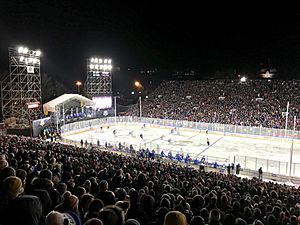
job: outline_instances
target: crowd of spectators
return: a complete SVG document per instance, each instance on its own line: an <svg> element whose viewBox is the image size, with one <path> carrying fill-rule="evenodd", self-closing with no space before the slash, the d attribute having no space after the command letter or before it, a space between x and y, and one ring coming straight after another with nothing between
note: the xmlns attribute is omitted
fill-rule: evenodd
<svg viewBox="0 0 300 225"><path fill-rule="evenodd" d="M289 102L289 126L291 130L293 126L293 115L299 118L300 102L300 80L294 80L287 81L279 80L250 80L245 82L241 82L236 80L188 80L186 81L163 81L160 85L152 94L145 98L142 104L144 117L162 118L178 120L185 120L236 125L259 126L275 128L285 128L285 114L288 100ZM127 115L139 116L139 112L138 107L134 106L127 111Z"/></svg>
<svg viewBox="0 0 300 225"><path fill-rule="evenodd" d="M145 160L113 153L92 148L84 148L36 139L17 136L0 136L0 225L65 225L69 224L120 225L130 224L139 225L199 225L203 224L234 225L260 224L267 225L293 225L300 224L300 193L299 189L261 180L256 178L251 179L241 178L234 175L211 172L207 172L189 167L149 159Z"/></svg>

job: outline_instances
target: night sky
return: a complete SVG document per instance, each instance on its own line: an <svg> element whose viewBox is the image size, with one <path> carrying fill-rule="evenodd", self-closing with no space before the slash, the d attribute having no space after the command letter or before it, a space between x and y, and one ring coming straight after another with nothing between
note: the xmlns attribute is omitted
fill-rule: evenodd
<svg viewBox="0 0 300 225"><path fill-rule="evenodd" d="M161 5L143 1L133 4L123 1L111 3L96 0L74 1L37 0L33 1L10 0L0 2L0 71L8 70L8 46L23 45L33 49L37 48L42 50L42 71L52 77L61 81L67 86L74 88L74 81L78 79L83 81L86 77L86 58L93 56L110 56L113 60L114 66L120 67L119 75L128 68L146 68L153 67L167 69L197 68L202 73L210 73L227 68L235 68L242 73L256 73L262 64L275 67L282 78L293 77L299 77L300 65L300 10L265 8L209 8L197 6L171 5ZM127 78L120 75L119 82Z"/></svg>

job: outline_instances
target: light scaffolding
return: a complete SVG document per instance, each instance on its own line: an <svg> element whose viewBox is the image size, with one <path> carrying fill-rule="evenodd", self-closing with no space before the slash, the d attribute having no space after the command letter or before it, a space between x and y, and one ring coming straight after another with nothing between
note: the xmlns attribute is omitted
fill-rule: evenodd
<svg viewBox="0 0 300 225"><path fill-rule="evenodd" d="M37 50L31 50L25 47L9 47L9 75L3 80L1 90L1 98L3 119L15 117L18 123L23 124L28 124L38 116L42 112L40 107L41 101L41 86L40 63L40 59L41 51Z"/></svg>
<svg viewBox="0 0 300 225"><path fill-rule="evenodd" d="M87 59L87 77L85 83L85 93L88 98L92 99L93 97L106 96L111 96L112 92L112 73L111 75L112 67L112 60L107 58L98 58L94 57L94 58Z"/></svg>

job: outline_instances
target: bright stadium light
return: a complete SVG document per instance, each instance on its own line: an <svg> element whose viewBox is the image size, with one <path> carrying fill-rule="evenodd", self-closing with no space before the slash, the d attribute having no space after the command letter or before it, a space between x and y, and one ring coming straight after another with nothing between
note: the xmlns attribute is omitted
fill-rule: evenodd
<svg viewBox="0 0 300 225"><path fill-rule="evenodd" d="M106 64L107 63L107 59L104 59L104 63Z"/></svg>
<svg viewBox="0 0 300 225"><path fill-rule="evenodd" d="M38 61L38 59L37 58L33 58L33 62L35 65Z"/></svg>
<svg viewBox="0 0 300 225"><path fill-rule="evenodd" d="M242 82L246 82L247 78L243 76L240 80Z"/></svg>
<svg viewBox="0 0 300 225"><path fill-rule="evenodd" d="M28 62L31 63L33 62L33 58L28 58Z"/></svg>
<svg viewBox="0 0 300 225"><path fill-rule="evenodd" d="M97 70L98 70L99 67L97 63L95 66L96 71Z"/></svg>
<svg viewBox="0 0 300 225"><path fill-rule="evenodd" d="M142 84L138 81L135 81L134 84L136 87L140 87L141 85Z"/></svg>
<svg viewBox="0 0 300 225"><path fill-rule="evenodd" d="M106 70L107 69L107 65L103 65L103 70Z"/></svg>
<svg viewBox="0 0 300 225"><path fill-rule="evenodd" d="M103 65L100 65L100 70L103 70Z"/></svg>
<svg viewBox="0 0 300 225"><path fill-rule="evenodd" d="M95 58L94 61L94 63L98 63L98 58Z"/></svg>
<svg viewBox="0 0 300 225"><path fill-rule="evenodd" d="M112 65L109 65L107 66L108 70L112 70Z"/></svg>
<svg viewBox="0 0 300 225"><path fill-rule="evenodd" d="M23 48L23 53L26 54L28 53L28 48Z"/></svg>
<svg viewBox="0 0 300 225"><path fill-rule="evenodd" d="M99 63L102 63L103 62L102 58L100 58L98 59Z"/></svg>
<svg viewBox="0 0 300 225"><path fill-rule="evenodd" d="M23 47L22 46L18 48L18 53L23 53Z"/></svg>
<svg viewBox="0 0 300 225"><path fill-rule="evenodd" d="M23 62L24 60L24 56L21 56L20 58L20 62Z"/></svg>
<svg viewBox="0 0 300 225"><path fill-rule="evenodd" d="M38 58L41 54L41 51L39 50L38 49L35 53L35 54Z"/></svg>
<svg viewBox="0 0 300 225"><path fill-rule="evenodd" d="M110 59L108 59L108 64L111 64L112 60Z"/></svg>
<svg viewBox="0 0 300 225"><path fill-rule="evenodd" d="M89 65L90 69L94 69L94 65L92 64Z"/></svg>
<svg viewBox="0 0 300 225"><path fill-rule="evenodd" d="M94 62L94 58L91 58L90 62L91 61L92 64Z"/></svg>

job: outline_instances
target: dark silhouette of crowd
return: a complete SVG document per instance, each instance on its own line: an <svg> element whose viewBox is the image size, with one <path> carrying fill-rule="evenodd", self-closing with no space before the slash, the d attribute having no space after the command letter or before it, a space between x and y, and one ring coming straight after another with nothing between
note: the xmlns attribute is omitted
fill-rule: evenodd
<svg viewBox="0 0 300 225"><path fill-rule="evenodd" d="M285 114L288 100L290 105L289 110L289 121L288 125L291 130L293 127L293 115L299 118L300 102L300 80L294 80L284 81L282 80L251 80L244 82L240 82L237 80L197 80L175 81L163 81L153 93L143 100L143 117L164 118L178 120L184 120L237 125L254 126L259 126L275 128L285 128ZM137 107L133 106L127 111L127 115L139 116L139 111Z"/></svg>
<svg viewBox="0 0 300 225"><path fill-rule="evenodd" d="M0 136L0 225L64 225L68 224L111 225L139 224L144 225L199 225L203 224L234 225L252 224L275 225L293 225L300 224L300 192L297 188L265 181L256 178L248 179L229 174L223 174L215 172L207 172L190 167L154 160L147 160L132 156L128 156L94 148L89 149L36 139L18 136Z"/></svg>

